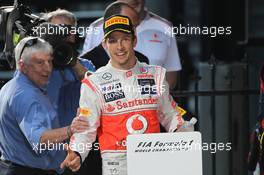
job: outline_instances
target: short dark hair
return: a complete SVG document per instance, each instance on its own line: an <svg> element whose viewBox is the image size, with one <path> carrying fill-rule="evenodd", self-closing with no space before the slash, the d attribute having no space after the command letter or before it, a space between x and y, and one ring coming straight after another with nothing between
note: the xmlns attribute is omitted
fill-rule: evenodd
<svg viewBox="0 0 264 175"><path fill-rule="evenodd" d="M118 16L121 12L123 7L129 7L133 9L133 8L128 5L127 3L117 1L115 2L114 2L108 5L105 10L104 13L104 20L105 20L113 15L117 15L118 13Z"/></svg>

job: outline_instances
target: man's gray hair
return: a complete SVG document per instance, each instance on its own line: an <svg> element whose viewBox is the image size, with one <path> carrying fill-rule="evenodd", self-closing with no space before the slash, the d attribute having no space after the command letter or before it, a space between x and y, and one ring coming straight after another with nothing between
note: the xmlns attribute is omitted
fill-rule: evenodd
<svg viewBox="0 0 264 175"><path fill-rule="evenodd" d="M70 19L71 21L74 25L75 26L77 26L77 20L75 16L72 12L68 11L69 10L61 9L60 8L54 11L52 11L44 15L45 20L49 22L53 19L51 18L58 17L64 17Z"/></svg>
<svg viewBox="0 0 264 175"><path fill-rule="evenodd" d="M19 42L15 48L15 51L16 69L20 69L19 62L21 59L26 64L28 64L33 54L40 52L46 53L52 55L53 51L52 47L49 43L42 39L37 37L25 37ZM28 45L28 42L30 42L30 40L36 40L36 43L32 44L33 45Z"/></svg>

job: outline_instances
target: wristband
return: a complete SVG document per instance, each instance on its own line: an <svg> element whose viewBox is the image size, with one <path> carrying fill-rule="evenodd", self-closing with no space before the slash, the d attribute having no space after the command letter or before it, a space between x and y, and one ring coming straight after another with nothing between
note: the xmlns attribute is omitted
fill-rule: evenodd
<svg viewBox="0 0 264 175"><path fill-rule="evenodd" d="M69 139L70 139L70 138L72 134L71 130L71 126L69 125L67 128L67 135Z"/></svg>

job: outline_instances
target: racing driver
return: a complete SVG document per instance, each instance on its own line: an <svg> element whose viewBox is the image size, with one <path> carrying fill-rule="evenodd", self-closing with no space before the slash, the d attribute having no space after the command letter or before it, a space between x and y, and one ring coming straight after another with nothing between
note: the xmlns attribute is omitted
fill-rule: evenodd
<svg viewBox="0 0 264 175"><path fill-rule="evenodd" d="M144 63L140 63L135 56L134 49L137 41L131 21L128 17L120 15L114 15L104 20L104 39L102 44L107 51L110 57L109 63L105 66L99 69L93 74L83 80L80 101L81 115L86 117L90 127L84 132L74 134L71 138L70 145L66 159L62 162L61 167L68 166L72 171L76 171L80 168L82 160L84 161L90 150L81 145L94 142L98 133L100 149L102 157L102 165L103 175L127 175L126 164L126 147L125 143L127 135L132 134L155 133L160 132L159 122L163 125L168 132L173 132L181 126L185 122L176 108L177 104L169 94L169 89L168 84L165 79L166 70L159 66L151 66Z"/></svg>

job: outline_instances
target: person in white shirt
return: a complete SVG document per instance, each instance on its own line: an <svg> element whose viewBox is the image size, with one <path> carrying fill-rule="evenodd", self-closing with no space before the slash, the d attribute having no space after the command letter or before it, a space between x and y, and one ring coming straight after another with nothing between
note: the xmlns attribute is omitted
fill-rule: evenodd
<svg viewBox="0 0 264 175"><path fill-rule="evenodd" d="M174 89L177 83L177 72L181 70L181 64L176 41L174 37L167 33L169 27L172 27L172 24L168 21L153 13L149 11L145 8L145 0L117 0L126 3L135 9L138 13L140 17L140 23L136 29L136 33L138 40L135 50L140 52L147 56L149 60L151 65L156 65L163 66L167 70L166 74L166 78L169 84L170 89ZM83 48L83 52L88 51L99 45L102 41L103 37L103 18L98 19L89 26L94 28L96 32L92 32L87 34Z"/></svg>

